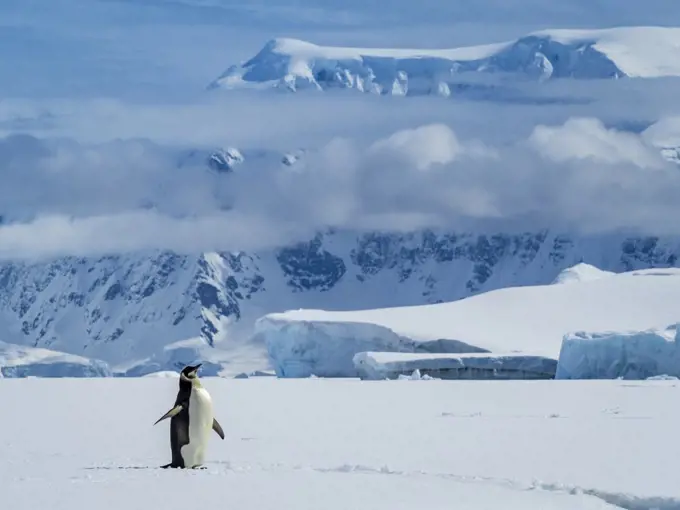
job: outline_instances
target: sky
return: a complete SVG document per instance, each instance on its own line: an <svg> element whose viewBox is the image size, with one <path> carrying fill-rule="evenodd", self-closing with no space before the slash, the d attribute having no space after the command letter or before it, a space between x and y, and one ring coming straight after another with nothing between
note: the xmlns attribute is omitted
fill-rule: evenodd
<svg viewBox="0 0 680 510"><path fill-rule="evenodd" d="M303 239L323 227L401 230L424 228L505 230L549 227L588 234L619 230L665 235L680 235L670 218L678 215L678 168L660 157L658 145L680 144L680 106L676 79L551 84L527 91L561 98L552 104L538 106L458 99L370 97L355 95L210 94L204 87L229 66L251 57L272 37L298 37L321 44L403 47L445 47L503 41L537 29L564 27L602 27L631 24L666 25L680 6L674 1L650 0L643 5L610 0L544 1L480 1L397 3L317 0L260 2L141 0L10 0L0 3L0 200L0 259L32 259L72 254L89 255L151 249L198 251L217 249L266 249ZM278 157L247 162L234 175L215 176L196 158L180 164L191 150L207 151L222 147L280 152L307 148L304 163L282 172Z"/></svg>

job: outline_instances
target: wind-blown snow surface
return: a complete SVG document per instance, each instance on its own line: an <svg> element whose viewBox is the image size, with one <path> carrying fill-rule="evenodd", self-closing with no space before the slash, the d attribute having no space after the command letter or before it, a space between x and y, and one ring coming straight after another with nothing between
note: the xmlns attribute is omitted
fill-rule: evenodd
<svg viewBox="0 0 680 510"><path fill-rule="evenodd" d="M305 41L283 38L270 40L256 56L240 65L232 66L209 85L208 89L269 88L282 88L293 91L307 89L347 88L369 93L398 95L431 94L448 96L462 83L455 83L466 73L508 73L536 79L566 78L601 79L628 77L653 78L680 76L680 29L661 27L621 27L598 30L547 30L531 33L515 41L460 48L435 50L359 48L319 46Z"/></svg>
<svg viewBox="0 0 680 510"><path fill-rule="evenodd" d="M377 382L313 380L202 380L213 397L216 413L226 433L224 442L213 433L206 459L206 470L163 470L155 468L169 460L169 422L151 425L174 401L177 379L147 378L95 380L1 380L0 401L22 419L0 419L0 486L4 505L15 510L36 510L184 508L199 506L208 508L370 510L410 508L477 510L496 508L516 510L680 509L680 491L675 470L669 469L668 460L679 456L677 381L618 382L528 382L478 383L434 381Z"/></svg>
<svg viewBox="0 0 680 510"><path fill-rule="evenodd" d="M264 316L256 324L256 335L265 342L278 374L291 377L311 375L356 376L352 358L360 351L520 353L558 359L564 334L579 331L619 331L666 327L680 318L677 304L680 299L680 268L635 271L565 285L561 284L508 288L492 291L453 302L419 306L345 312L330 312L319 310L301 310Z"/></svg>

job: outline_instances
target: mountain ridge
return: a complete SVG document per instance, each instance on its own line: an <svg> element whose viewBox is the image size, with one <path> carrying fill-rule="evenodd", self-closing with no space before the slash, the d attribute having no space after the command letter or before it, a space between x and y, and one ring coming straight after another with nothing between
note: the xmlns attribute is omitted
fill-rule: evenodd
<svg viewBox="0 0 680 510"><path fill-rule="evenodd" d="M46 348L107 362L118 375L142 375L160 370L172 370L197 357L212 363L212 373L228 375L269 368L264 346L254 345L251 340L253 321L268 313L300 308L342 310L413 305L456 300L490 290L516 285L550 284L563 269L584 261L604 270L620 272L638 269L678 266L680 240L651 237L632 238L619 236L580 238L546 231L516 235L447 234L424 231L410 234L354 234L350 232L321 233L309 241L273 251L258 253L208 253L197 256L178 255L168 252L96 258L62 258L45 264L9 263L0 264L0 321L7 336L2 341L33 347Z"/></svg>
<svg viewBox="0 0 680 510"><path fill-rule="evenodd" d="M396 49L319 46L309 42L287 38L272 39L252 58L238 65L233 65L209 84L206 89L278 89L294 92L304 90L350 89L365 93L384 95L437 95L446 96L464 91L473 84L464 82L466 77L476 76L475 85L479 87L502 85L491 81L495 75L504 74L518 78L542 81L563 78L589 79L654 78L680 75L680 65L676 64L680 51L680 27L619 27L593 30L558 29L536 31L512 41L448 49Z"/></svg>

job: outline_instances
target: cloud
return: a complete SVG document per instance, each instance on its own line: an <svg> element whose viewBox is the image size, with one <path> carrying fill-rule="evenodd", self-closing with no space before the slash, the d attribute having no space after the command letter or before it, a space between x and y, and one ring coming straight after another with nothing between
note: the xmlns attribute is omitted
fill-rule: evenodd
<svg viewBox="0 0 680 510"><path fill-rule="evenodd" d="M667 235L680 235L680 227L674 219L680 214L680 168L662 158L644 136L609 129L595 119L577 118L558 125L538 125L526 138L493 147L478 139L458 136L448 125L437 123L403 130L373 141L337 138L310 152L292 168L281 164L279 155L250 156L231 174L218 174L207 169L203 156L188 158L183 150L148 140L120 140L96 144L81 144L71 140L45 140L23 135L0 140L3 185L0 189L0 213L6 220L0 227L0 258L33 260L64 255L85 256L162 249L188 254L214 250L264 250L308 239L314 232L330 227L355 231L410 231L421 228L483 232L530 231L545 228L587 235L615 232Z"/></svg>
<svg viewBox="0 0 680 510"><path fill-rule="evenodd" d="M660 153L645 143L641 137L634 134L605 128L600 120L592 118L578 118L569 120L562 126L537 126L528 140L529 144L543 156L556 162L564 162L570 160L589 160L606 164L631 163L642 168L661 167L665 165Z"/></svg>
<svg viewBox="0 0 680 510"><path fill-rule="evenodd" d="M537 124L560 125L574 117L597 117L608 126L628 125L644 127L664 115L680 115L680 100L676 93L680 78L654 80L568 80L543 83L516 83L516 93L503 100L504 94L489 92L488 99L468 100L466 94L456 94L451 98L374 96L353 91L316 93L281 94L252 91L232 91L225 93L208 93L188 99L170 101L161 99L150 102L131 102L108 98L50 99L37 100L4 98L0 103L0 136L22 133L40 137L73 139L85 144L98 144L116 140L142 139L180 146L233 145L244 147L286 150L298 146L319 147L335 136L372 141L387 138L396 132L433 124L444 124L451 127L458 139L478 138L489 144L507 143L529 135Z"/></svg>
<svg viewBox="0 0 680 510"><path fill-rule="evenodd" d="M59 256L89 256L153 250L171 250L175 252L189 254L217 250L245 250L271 248L314 233L299 225L276 222L254 216L243 217L238 213L216 213L199 217L175 218L150 211L135 211L110 215L75 218L59 215L40 217L28 223L11 224L0 227L0 259L21 259L34 261Z"/></svg>
<svg viewBox="0 0 680 510"><path fill-rule="evenodd" d="M446 164L452 162L465 151L456 137L455 133L442 124L432 124L413 129L405 130L397 132L385 139L375 142L369 149L369 153L377 158L394 157L401 159L418 170L424 170L435 164Z"/></svg>

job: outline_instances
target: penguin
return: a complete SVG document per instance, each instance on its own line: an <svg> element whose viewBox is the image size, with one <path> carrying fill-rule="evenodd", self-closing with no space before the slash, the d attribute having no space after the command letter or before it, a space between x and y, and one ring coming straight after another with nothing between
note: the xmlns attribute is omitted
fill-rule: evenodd
<svg viewBox="0 0 680 510"><path fill-rule="evenodd" d="M192 366L187 366L181 371L179 381L179 388L174 407L157 420L154 425L170 417L170 438L172 457L172 461L161 468L198 468L203 464L205 452L211 430L214 430L223 441L225 437L222 427L213 415L213 409L212 400L208 392L202 385L197 374L202 363Z"/></svg>

